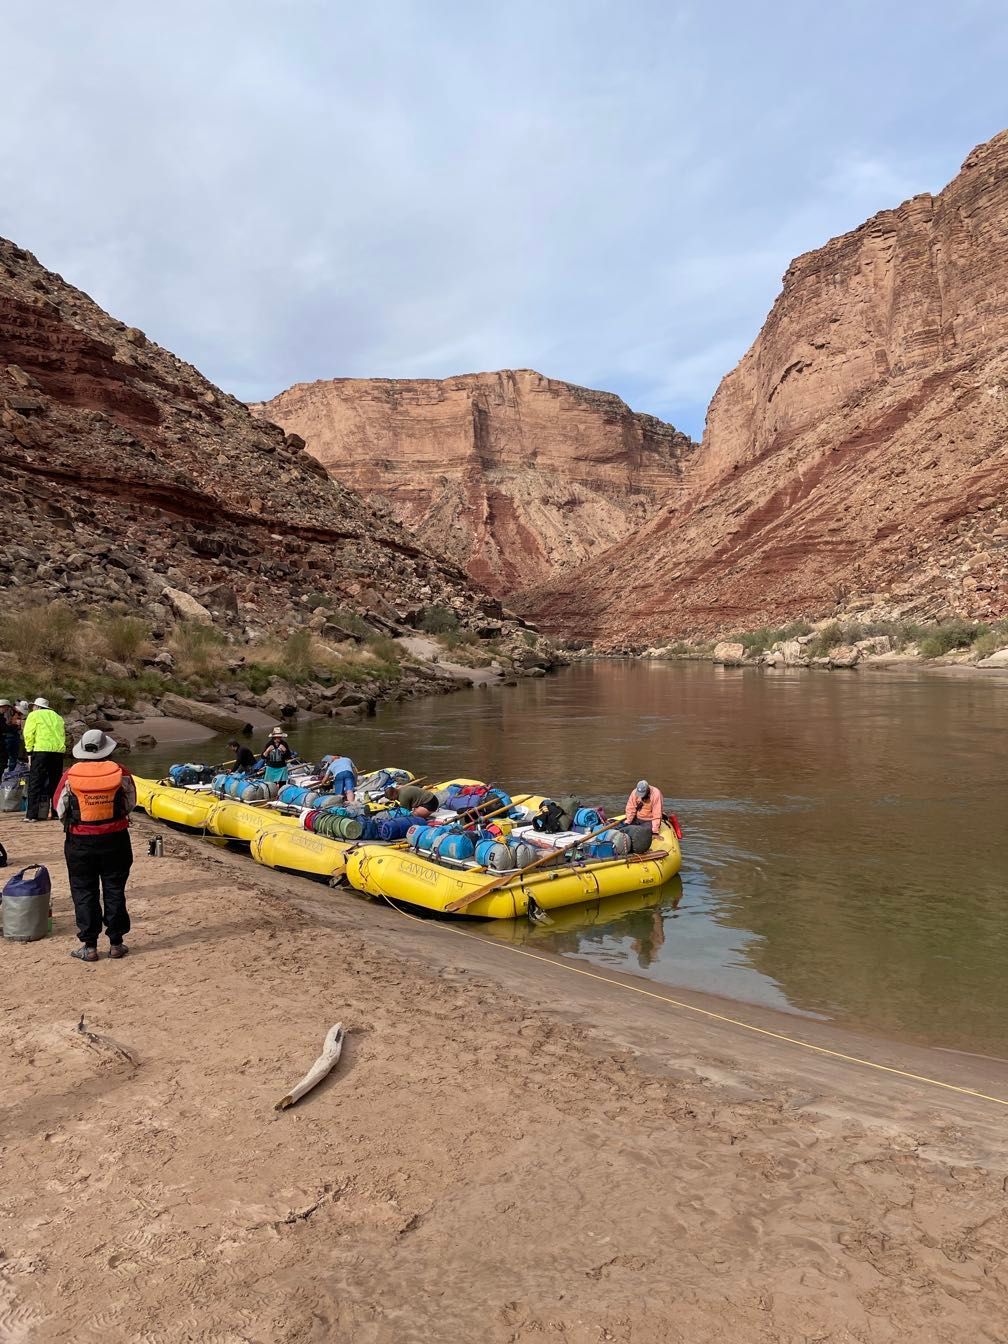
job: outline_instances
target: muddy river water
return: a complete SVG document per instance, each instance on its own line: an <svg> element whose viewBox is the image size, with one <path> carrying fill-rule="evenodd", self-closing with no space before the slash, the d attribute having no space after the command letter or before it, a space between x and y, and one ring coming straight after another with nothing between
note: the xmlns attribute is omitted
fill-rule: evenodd
<svg viewBox="0 0 1008 1344"><path fill-rule="evenodd" d="M552 928L483 924L485 936L522 941L642 977L951 1048L1008 1057L1008 674L951 675L898 669L833 673L719 668L701 664L626 661L592 662L510 688L479 689L387 708L370 720L318 724L292 731L291 740L308 759L339 748L365 767L398 763L433 779L466 774L500 783L512 792L572 793L620 812L630 787L642 776L659 783L684 828L682 878L637 906L617 902L561 912ZM225 755L223 741L198 748L207 761ZM135 768L166 763L161 752L135 759Z"/></svg>

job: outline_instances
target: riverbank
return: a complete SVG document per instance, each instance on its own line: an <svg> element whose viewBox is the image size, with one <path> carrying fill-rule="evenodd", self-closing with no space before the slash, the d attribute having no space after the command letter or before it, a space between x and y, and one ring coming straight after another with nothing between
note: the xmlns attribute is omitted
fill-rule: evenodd
<svg viewBox="0 0 1008 1344"><path fill-rule="evenodd" d="M0 1125L0 1324L9 1338L33 1341L183 1339L443 1341L656 1341L975 1340L1008 1310L1003 1107L747 1032L540 959L252 866L247 859L168 832L164 859L146 856L147 821L136 825L130 957L85 968L68 959L73 934L55 827L0 821L13 866L43 859L54 874L55 937L33 945L0 944L7 995L0 1022L8 1064ZM881 1046L882 1062L1008 1097L1008 1065ZM272 1107L311 1062L334 1020L348 1027L347 1051L335 1074L290 1113ZM804 1023L801 1027L853 1055L869 1044Z"/></svg>

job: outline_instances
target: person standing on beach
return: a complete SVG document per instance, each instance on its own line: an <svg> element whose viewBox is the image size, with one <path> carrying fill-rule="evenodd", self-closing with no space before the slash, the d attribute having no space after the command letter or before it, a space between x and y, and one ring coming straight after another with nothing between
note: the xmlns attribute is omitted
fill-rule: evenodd
<svg viewBox="0 0 1008 1344"><path fill-rule="evenodd" d="M133 860L129 831L129 815L136 804L136 789L130 771L110 759L118 744L98 728L84 732L72 752L75 763L59 780L55 800L57 813L65 828L64 853L80 944L70 955L83 962L97 962L97 942L103 923L110 943L109 958L120 959L129 951L122 940L131 926L126 904L126 886Z"/></svg>
<svg viewBox="0 0 1008 1344"><path fill-rule="evenodd" d="M26 822L46 820L55 815L52 810L52 801L62 772L66 745L64 720L49 707L48 700L39 696L24 721L23 734L24 746L29 758L29 769L26 812L24 818Z"/></svg>
<svg viewBox="0 0 1008 1344"><path fill-rule="evenodd" d="M20 717L15 707L7 699L0 699L0 758L4 771L16 769L19 763L21 744Z"/></svg>

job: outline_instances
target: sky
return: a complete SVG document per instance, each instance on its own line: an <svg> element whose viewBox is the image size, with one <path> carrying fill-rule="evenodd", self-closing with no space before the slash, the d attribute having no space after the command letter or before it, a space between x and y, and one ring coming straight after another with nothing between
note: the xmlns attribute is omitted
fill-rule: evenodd
<svg viewBox="0 0 1008 1344"><path fill-rule="evenodd" d="M1003 0L871 0L661 3L656 0L371 0L174 0L173 4L41 0L8 9L0 23L0 230L102 304L245 400L268 397L295 382L339 376L430 377L519 366L611 392L699 437L710 395L756 337L791 259L919 191L939 191L974 146L1007 126L1008 7Z"/></svg>

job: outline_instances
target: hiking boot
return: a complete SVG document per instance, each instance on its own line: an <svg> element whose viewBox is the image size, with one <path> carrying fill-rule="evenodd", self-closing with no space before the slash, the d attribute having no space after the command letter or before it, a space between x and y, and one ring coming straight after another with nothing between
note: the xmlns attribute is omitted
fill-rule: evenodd
<svg viewBox="0 0 1008 1344"><path fill-rule="evenodd" d="M83 962L96 962L99 960L96 947L82 945L72 951L69 955L73 958Z"/></svg>
<svg viewBox="0 0 1008 1344"><path fill-rule="evenodd" d="M120 959L126 956L129 950L124 943L110 945L109 956L112 959Z"/></svg>

